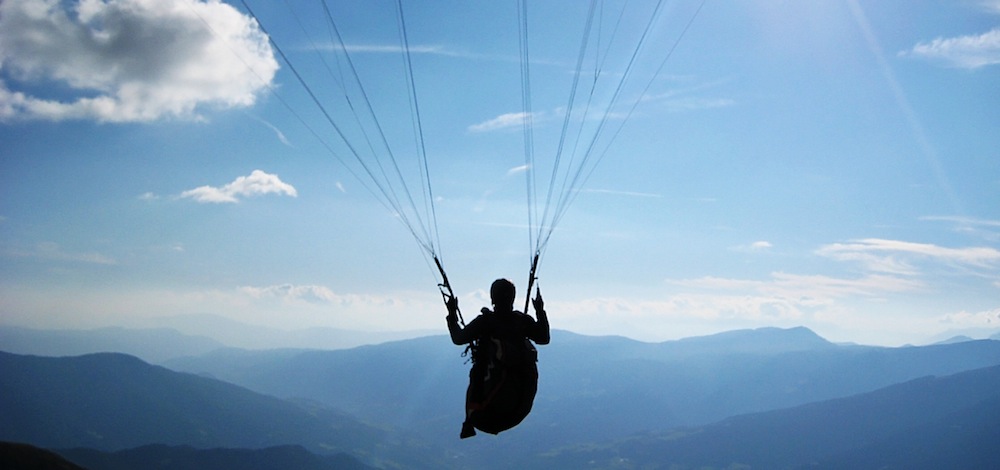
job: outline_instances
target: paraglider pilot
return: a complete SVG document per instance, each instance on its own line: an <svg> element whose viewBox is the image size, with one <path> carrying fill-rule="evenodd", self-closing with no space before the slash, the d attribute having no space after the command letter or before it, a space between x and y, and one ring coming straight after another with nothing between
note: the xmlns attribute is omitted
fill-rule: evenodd
<svg viewBox="0 0 1000 470"><path fill-rule="evenodd" d="M447 323L452 341L457 345L469 344L472 355L472 365L466 397L466 418L459 437L466 438L475 435L475 429L494 434L512 428L521 422L530 411L537 388L537 353L532 342L542 345L548 344L550 340L549 324L539 289L532 302L537 320L513 308L516 292L514 284L506 279L498 279L490 286L493 310L483 307L480 314L463 328L459 323L458 300L453 296L445 301L448 309Z"/></svg>

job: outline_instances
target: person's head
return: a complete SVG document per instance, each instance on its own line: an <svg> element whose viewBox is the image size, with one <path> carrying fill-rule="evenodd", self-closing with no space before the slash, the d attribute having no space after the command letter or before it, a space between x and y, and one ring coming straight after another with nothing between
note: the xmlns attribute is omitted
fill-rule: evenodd
<svg viewBox="0 0 1000 470"><path fill-rule="evenodd" d="M510 281L506 279L498 279L491 285L491 297L494 307L496 307L512 309L516 294L515 285Z"/></svg>

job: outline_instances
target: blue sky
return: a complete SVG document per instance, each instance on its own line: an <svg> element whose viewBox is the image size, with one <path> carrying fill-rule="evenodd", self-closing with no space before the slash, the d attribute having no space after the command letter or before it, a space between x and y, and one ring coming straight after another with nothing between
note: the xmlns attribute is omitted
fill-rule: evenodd
<svg viewBox="0 0 1000 470"><path fill-rule="evenodd" d="M477 312L493 279L508 276L523 290L531 257L528 207L544 212L544 196L564 122L585 144L602 118L609 129L621 128L587 181L570 193L573 202L553 231L538 274L554 327L590 334L617 334L654 341L749 327L805 325L831 340L891 345L925 342L947 332L996 333L1000 327L1000 3L994 1L666 1L613 108L568 103L589 5L585 2L529 2L526 60L521 60L516 2L404 2L402 8L440 241L436 248L466 312ZM242 4L185 0L48 1L6 0L0 6L0 323L53 329L153 325L157 317L205 313L285 329L325 326L364 330L444 330L437 274L405 225L369 190L373 185ZM338 86L346 49L404 175L419 186L420 167L395 2L330 2L344 44L332 40L320 3L247 1L354 147L367 146L352 125L361 108L358 91ZM618 23L621 2L600 3L577 91L601 103L613 95L655 3L632 1ZM535 163L526 171L523 124L529 115ZM530 69L531 109L522 106L521 65ZM538 181L533 205L526 201L526 173ZM667 50L676 45L664 68L655 74Z"/></svg>

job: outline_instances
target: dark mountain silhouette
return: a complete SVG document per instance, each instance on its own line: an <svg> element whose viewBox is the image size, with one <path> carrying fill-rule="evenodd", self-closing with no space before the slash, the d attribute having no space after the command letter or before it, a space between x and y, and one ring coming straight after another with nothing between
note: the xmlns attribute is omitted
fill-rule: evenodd
<svg viewBox="0 0 1000 470"><path fill-rule="evenodd" d="M946 375L1000 364L1000 342L985 340L920 347L891 348L833 345L804 328L786 330L766 328L660 343L643 343L619 337L589 337L556 330L551 345L539 348L541 380L534 410L521 425L500 435L458 440L468 365L445 335L332 351L298 350L256 351L221 349L201 356L168 361L169 367L224 379L257 392L219 381L151 366L128 356L103 354L73 358L42 358L0 354L0 415L12 419L0 422L0 439L24 441L49 448L90 447L109 452L156 443L172 446L258 448L295 444L315 453L346 452L374 465L434 468L509 468L543 456L557 467L601 460L603 450L647 462L656 462L661 443L684 438L695 462L703 456L694 451L727 445L732 437L717 429L739 429L739 417L711 426L727 418L854 396L922 377ZM878 457L884 452L913 445L902 437L921 433L862 432L862 439L841 450L817 453L807 463L837 465L839 458ZM861 426L835 414L812 416L814 429L836 429L844 423ZM926 419L925 440L951 439L934 428L950 415L940 414ZM973 417L991 416L988 402L983 409L957 408L951 411ZM330 409L345 410L376 429ZM690 440L697 435L716 436L711 441ZM779 446L773 452L795 452ZM594 443L583 452L580 443ZM796 449L814 450L804 443Z"/></svg>
<svg viewBox="0 0 1000 470"><path fill-rule="evenodd" d="M174 470L217 470L228 469L251 470L362 470L375 468L364 464L354 458L344 454L329 456L322 456L312 453L300 446L289 445L272 447L261 449L198 449L187 446L150 445L111 453L87 449L74 449L57 451L63 456L72 461L85 466L89 470L128 470L143 469Z"/></svg>
<svg viewBox="0 0 1000 470"><path fill-rule="evenodd" d="M54 452L26 444L7 442L0 442L0 469L9 470L94 470L92 469L85 469L71 462Z"/></svg>
<svg viewBox="0 0 1000 470"><path fill-rule="evenodd" d="M389 442L385 432L363 424L344 414L320 407L295 404L250 391L232 384L152 366L132 356L107 353L65 358L48 358L0 353L0 440L23 442L49 449L83 447L112 451L156 443L200 447L257 448L297 443L317 453L345 452L366 459L421 461L420 451L410 453L407 447Z"/></svg>
<svg viewBox="0 0 1000 470"><path fill-rule="evenodd" d="M164 328L148 329L105 328L89 330L44 330L15 327L0 327L0 347L7 352L26 355L59 356L74 356L104 352L117 352L132 355L150 363L161 363L169 359L206 353L227 346L208 337L184 335L174 330Z"/></svg>
<svg viewBox="0 0 1000 470"><path fill-rule="evenodd" d="M805 405L793 408L734 417L706 426L647 433L610 443L588 445L554 451L542 456L533 456L517 464L523 468L729 468L930 469L971 469L994 468L1000 458L1000 367L990 367L938 378L926 377L856 396Z"/></svg>
<svg viewBox="0 0 1000 470"><path fill-rule="evenodd" d="M503 435L503 451L528 454L575 443L627 436L637 432L666 430L679 426L702 425L740 414L771 410L858 394L928 375L945 375L1000 363L1000 341L978 341L922 347L892 348L833 345L803 327L789 330L766 328L656 344L638 342L619 337L588 337L557 330L550 345L539 348L540 383L533 411L520 426ZM488 438L457 446L455 436L462 419L462 400L467 380L467 364L445 335L337 351L299 351L257 352L229 350L167 363L171 368L207 374L274 396L305 398L351 412L367 422L386 424L398 430L418 432L437 444L468 456L500 454Z"/></svg>

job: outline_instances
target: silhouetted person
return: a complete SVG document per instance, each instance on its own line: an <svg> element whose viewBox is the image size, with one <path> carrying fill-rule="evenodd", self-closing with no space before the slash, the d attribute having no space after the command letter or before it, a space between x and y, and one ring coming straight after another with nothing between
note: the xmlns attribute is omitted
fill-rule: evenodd
<svg viewBox="0 0 1000 470"><path fill-rule="evenodd" d="M462 427L461 438L473 436L476 429L493 434L509 429L521 422L530 411L537 388L537 353L531 341L544 346L550 342L549 324L539 290L532 302L537 319L513 309L516 292L515 285L506 279L498 279L490 286L493 310L483 307L480 314L463 328L458 322L458 300L453 296L447 303L448 311L447 322L452 342L457 345L471 344L473 365L470 371L470 380L466 400L466 419Z"/></svg>

